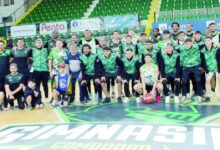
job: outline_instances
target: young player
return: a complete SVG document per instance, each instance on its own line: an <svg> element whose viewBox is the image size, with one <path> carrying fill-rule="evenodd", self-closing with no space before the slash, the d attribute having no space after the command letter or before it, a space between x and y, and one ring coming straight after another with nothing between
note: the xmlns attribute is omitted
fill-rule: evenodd
<svg viewBox="0 0 220 150"><path fill-rule="evenodd" d="M214 46L220 47L220 43L219 45L220 41L220 32L217 31L217 28L216 23L213 22L209 24L210 35L211 35L213 43L214 43Z"/></svg>
<svg viewBox="0 0 220 150"><path fill-rule="evenodd" d="M193 29L193 25L191 23L187 23L189 24L186 24L186 36L189 38L193 38L194 34Z"/></svg>
<svg viewBox="0 0 220 150"><path fill-rule="evenodd" d="M146 51L146 43L145 45L146 39L146 33L140 33L140 37L138 42L137 45L139 59L142 58L142 53L143 55L144 51Z"/></svg>
<svg viewBox="0 0 220 150"><path fill-rule="evenodd" d="M122 45L123 55L124 56L126 52L127 49L132 49L133 55L136 55L137 53L137 46L136 45L132 43L132 36L130 35L126 35L125 43Z"/></svg>
<svg viewBox="0 0 220 150"><path fill-rule="evenodd" d="M78 51L77 50L77 45L74 44L76 43L70 43L68 44L69 52L70 53L68 53L66 58L65 59L66 69L67 73L70 73L72 77L72 94L71 94L69 103L70 103L74 102L75 98L76 84L77 81L80 86L81 82L81 78L82 78L81 72L80 61L80 57L81 53ZM80 89L80 93L81 95L81 91Z"/></svg>
<svg viewBox="0 0 220 150"><path fill-rule="evenodd" d="M68 106L68 103L70 99L70 96L72 93L71 75L67 74L69 73L65 73L65 65L64 63L60 63L58 66L58 71L59 71L57 75L55 76L52 87L53 89L53 94L52 92L53 99L52 106L54 107L59 106L58 101L61 101L61 106L63 102L63 106L65 107Z"/></svg>
<svg viewBox="0 0 220 150"><path fill-rule="evenodd" d="M13 63L17 64L18 70L18 72L23 74L24 76L24 84L27 85L27 82L30 77L30 72L28 64L28 60L31 56L31 50L29 48L25 48L25 44L23 39L18 39L17 42L17 47L14 47L14 48L11 52L13 59L12 63Z"/></svg>
<svg viewBox="0 0 220 150"><path fill-rule="evenodd" d="M210 101L211 94L211 90L214 89L215 89L215 85L213 85L212 86L213 80L215 84L215 76L214 78L215 73L216 73L220 72L220 51L218 47L215 47L212 41L212 37L211 36L207 36L205 39L205 46L201 51L203 55L203 57L202 57L206 63L206 64L208 68L207 68L209 72L210 73L206 74L206 94L205 101Z"/></svg>
<svg viewBox="0 0 220 150"><path fill-rule="evenodd" d="M39 38L35 40L35 48L32 48L32 56L33 64L32 63L33 70L33 78L34 78L36 82L36 85L39 89L42 82L44 92L45 94L45 98L48 98L48 87L47 83L49 78L48 58L49 52L47 49L42 47L43 46L43 42L41 38L40 40Z"/></svg>
<svg viewBox="0 0 220 150"><path fill-rule="evenodd" d="M163 39L162 38L162 37L159 31L159 28L154 28L153 31L153 35L152 33L151 40L154 41L152 42L156 44Z"/></svg>
<svg viewBox="0 0 220 150"><path fill-rule="evenodd" d="M137 56L133 56L132 51L131 49L127 49L125 57L122 60L123 65L122 66L122 75L124 87L124 90L126 98L125 97L124 101L126 104L129 100L129 96L130 98L131 96L129 88L129 83L131 79L132 85L132 92L134 96L138 96L135 92L133 88L135 84L139 82L139 72L138 72L140 64L139 63L138 58Z"/></svg>
<svg viewBox="0 0 220 150"><path fill-rule="evenodd" d="M120 32L116 30L114 31L112 36L113 36L112 40L110 40L109 45L112 50L112 53L119 57L120 58L122 58L122 53L123 55L122 48L122 41L120 39Z"/></svg>
<svg viewBox="0 0 220 150"><path fill-rule="evenodd" d="M6 97L10 105L10 109L13 110L14 108L14 100L17 100L18 106L19 109L23 109L25 108L23 99L23 95L24 77L21 73L18 73L18 69L17 64L13 63L10 66L10 74L8 74L5 78L5 85Z"/></svg>
<svg viewBox="0 0 220 150"><path fill-rule="evenodd" d="M87 88L91 81L92 79L95 84L95 88L97 89L98 97L98 104L100 104L102 100L102 94L100 82L99 77L99 73L95 73L98 72L99 72L99 67L96 66L96 63L98 58L96 54L92 53L91 52L91 46L87 44L84 44L82 48L82 50L83 54L80 57L81 64L82 80L81 85L82 91L82 96L80 100L81 103L84 104L87 102L89 97Z"/></svg>
<svg viewBox="0 0 220 150"><path fill-rule="evenodd" d="M163 68L161 71L163 88L163 92L165 97L165 103L169 103L170 101L170 97L169 93L170 91L168 87L167 88L167 84L171 84L172 87L175 87L175 95L174 99L175 103L179 103L179 97L181 85L180 82L180 58L179 54L175 51L174 50L174 46L170 43L169 42L166 46L166 53L163 53L162 56L162 62L158 62L161 63L162 63Z"/></svg>
<svg viewBox="0 0 220 150"><path fill-rule="evenodd" d="M176 41L179 33L180 25L178 22L173 22L171 26L173 31L171 34L171 38L175 41Z"/></svg>
<svg viewBox="0 0 220 150"><path fill-rule="evenodd" d="M157 43L157 47L163 54L163 50L164 50L167 43L173 43L174 45L175 41L174 40L169 37L171 37L170 32L171 31L165 30L163 32L162 38L163 36L163 40L162 40Z"/></svg>
<svg viewBox="0 0 220 150"><path fill-rule="evenodd" d="M38 87L36 87L36 83L34 79L33 81L32 79L28 81L28 84L26 88L25 87L24 95L24 99L28 106L28 109L31 110L35 108L37 109L41 109L43 108L43 104L41 100L41 93Z"/></svg>
<svg viewBox="0 0 220 150"><path fill-rule="evenodd" d="M185 102L186 100L186 95L188 91L188 87L189 79L191 73L195 80L195 94L196 94L198 99L198 103L202 103L202 98L201 77L201 73L200 69L201 65L201 57L199 47L198 45L193 45L192 40L193 39L188 38L185 40L184 47L181 47L181 51L182 51L180 55L181 64L183 68L182 73L182 93L183 99L182 97L182 102ZM203 63L202 65L204 65Z"/></svg>
<svg viewBox="0 0 220 150"><path fill-rule="evenodd" d="M144 94L143 95L144 98L145 94L150 93L151 91L152 95L156 96L157 103L158 102L161 100L159 92L160 94L162 90L162 85L158 82L158 78L160 73L159 74L159 69L157 65L153 63L152 62L152 55L148 53L144 55L145 64L140 67L140 71L141 83L137 84L134 86L134 90L140 94ZM140 101L138 97L137 100L138 103Z"/></svg>
<svg viewBox="0 0 220 150"><path fill-rule="evenodd" d="M120 58L116 56L111 53L111 49L110 47L106 47L104 48L103 49L103 56L99 58L100 60L100 64L99 62L101 73L100 71L101 77L101 81L102 89L106 97L104 101L104 103L108 103L112 100L110 100L110 95L107 89L107 83L111 83L109 81L110 78L114 78L114 81L116 78L116 82L118 86L118 97L117 99L120 104L122 101L121 94L122 96L122 85L121 72L121 68L122 64Z"/></svg>

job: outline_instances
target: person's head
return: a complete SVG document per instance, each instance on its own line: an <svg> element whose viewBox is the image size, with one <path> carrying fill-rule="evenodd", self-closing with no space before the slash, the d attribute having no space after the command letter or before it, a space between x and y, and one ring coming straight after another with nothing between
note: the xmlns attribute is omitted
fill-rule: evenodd
<svg viewBox="0 0 220 150"><path fill-rule="evenodd" d="M165 52L166 50L166 54L172 54L174 49L174 47L172 43L167 43L165 48L166 48Z"/></svg>
<svg viewBox="0 0 220 150"><path fill-rule="evenodd" d="M72 35L71 37L71 41L75 43L78 43L78 39L76 35Z"/></svg>
<svg viewBox="0 0 220 150"><path fill-rule="evenodd" d="M119 39L120 37L120 31L115 30L113 33L113 39Z"/></svg>
<svg viewBox="0 0 220 150"><path fill-rule="evenodd" d="M178 40L180 41L184 41L185 39L185 32L181 31L180 31L178 35Z"/></svg>
<svg viewBox="0 0 220 150"><path fill-rule="evenodd" d="M159 35L159 28L154 28L153 31L153 35L155 36Z"/></svg>
<svg viewBox="0 0 220 150"><path fill-rule="evenodd" d="M163 38L164 40L168 40L170 37L170 31L166 30L164 30L163 33Z"/></svg>
<svg viewBox="0 0 220 150"><path fill-rule="evenodd" d="M131 43L132 41L132 36L130 35L126 35L126 40L125 38L126 43Z"/></svg>
<svg viewBox="0 0 220 150"><path fill-rule="evenodd" d="M36 85L36 84L35 80L31 79L29 80L28 81L28 87L32 89L35 89Z"/></svg>
<svg viewBox="0 0 220 150"><path fill-rule="evenodd" d="M178 31L180 27L179 23L177 22L173 22L171 26L173 31L174 32L178 32Z"/></svg>
<svg viewBox="0 0 220 150"><path fill-rule="evenodd" d="M152 62L152 54L148 53L144 55L144 59L146 64L148 64Z"/></svg>
<svg viewBox="0 0 220 150"><path fill-rule="evenodd" d="M142 42L146 41L146 33L142 32L141 34L140 32L140 41Z"/></svg>
<svg viewBox="0 0 220 150"><path fill-rule="evenodd" d="M36 48L42 48L43 44L43 43L42 39L38 38L35 40L35 44Z"/></svg>
<svg viewBox="0 0 220 150"><path fill-rule="evenodd" d="M78 53L77 52L76 44L72 42L68 44L68 46L70 53L74 54Z"/></svg>
<svg viewBox="0 0 220 150"><path fill-rule="evenodd" d="M18 70L17 64L13 63L11 64L10 65L10 70L11 74L16 74Z"/></svg>
<svg viewBox="0 0 220 150"><path fill-rule="evenodd" d="M184 45L186 49L191 49L191 48L193 44L192 39L191 38L187 38L186 40L185 38Z"/></svg>
<svg viewBox="0 0 220 150"><path fill-rule="evenodd" d="M86 55L90 53L91 51L91 46L88 44L84 44L82 47L82 53Z"/></svg>
<svg viewBox="0 0 220 150"><path fill-rule="evenodd" d="M131 36L135 35L135 30L132 28L131 27L128 31L128 35L132 35Z"/></svg>
<svg viewBox="0 0 220 150"><path fill-rule="evenodd" d="M187 23L189 24L186 24L186 30L187 32L191 32L193 29L193 25L191 23Z"/></svg>
<svg viewBox="0 0 220 150"><path fill-rule="evenodd" d="M153 42L151 40L147 40L145 43L147 49L152 49L153 45Z"/></svg>
<svg viewBox="0 0 220 150"><path fill-rule="evenodd" d="M56 42L56 48L58 49L62 49L63 47L63 40L61 39L57 39Z"/></svg>
<svg viewBox="0 0 220 150"><path fill-rule="evenodd" d="M60 63L59 65L58 63L58 69L59 73L65 73L65 64L64 63Z"/></svg>
<svg viewBox="0 0 220 150"><path fill-rule="evenodd" d="M216 32L217 28L216 27L216 23L213 22L209 24L209 29L211 33L212 33Z"/></svg>
<svg viewBox="0 0 220 150"><path fill-rule="evenodd" d="M106 44L105 37L100 37L99 40L99 45L101 46L105 46Z"/></svg>
<svg viewBox="0 0 220 150"><path fill-rule="evenodd" d="M5 42L1 40L0 41L0 51L3 51L4 49Z"/></svg>
<svg viewBox="0 0 220 150"><path fill-rule="evenodd" d="M205 45L209 47L211 47L213 43L212 41L212 37L210 36L206 36L205 39Z"/></svg>
<svg viewBox="0 0 220 150"><path fill-rule="evenodd" d="M127 49L126 52L126 58L130 59L131 57L132 59L133 54L132 49Z"/></svg>
<svg viewBox="0 0 220 150"><path fill-rule="evenodd" d="M88 29L84 31L84 35L86 39L90 39L92 34L90 30L89 31Z"/></svg>
<svg viewBox="0 0 220 150"><path fill-rule="evenodd" d="M18 39L17 42L17 47L22 49L23 48L25 43L24 40L25 39Z"/></svg>
<svg viewBox="0 0 220 150"><path fill-rule="evenodd" d="M104 47L103 50L103 54L105 57L109 57L111 53L111 48L109 47Z"/></svg>
<svg viewBox="0 0 220 150"><path fill-rule="evenodd" d="M194 35L195 41L197 41L201 40L201 38L202 36L200 31L196 31Z"/></svg>
<svg viewBox="0 0 220 150"><path fill-rule="evenodd" d="M59 38L59 32L56 30L55 29L52 33L52 38L55 40Z"/></svg>

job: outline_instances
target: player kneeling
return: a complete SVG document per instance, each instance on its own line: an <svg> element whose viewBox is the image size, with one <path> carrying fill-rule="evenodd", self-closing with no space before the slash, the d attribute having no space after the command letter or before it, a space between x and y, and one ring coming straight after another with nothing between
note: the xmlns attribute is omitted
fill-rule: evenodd
<svg viewBox="0 0 220 150"><path fill-rule="evenodd" d="M42 109L43 108L43 104L41 100L41 94L40 90L36 87L36 82L33 80L29 80L28 83L27 87L25 88L24 95L25 101L27 104L29 110L32 110L34 108L38 109Z"/></svg>
<svg viewBox="0 0 220 150"><path fill-rule="evenodd" d="M158 66L156 64L152 63L152 55L148 53L144 56L145 63L140 69L140 74L142 83L138 84L137 83L134 87L134 90L140 94L143 94L143 98L144 97L150 93L155 97L156 95L156 101L159 102L160 102L161 98L159 92L160 94L163 88L161 83L158 83L159 71ZM137 102L141 101L139 100L141 99L137 98Z"/></svg>
<svg viewBox="0 0 220 150"><path fill-rule="evenodd" d="M55 76L55 80L54 78L52 89L53 87L53 94L52 92L53 99L52 106L55 107L59 106L58 101L60 101L60 105L63 105L65 108L68 104L69 99L70 101L70 96L72 93L72 92L71 75L65 73L65 64L63 63L58 65L58 69L59 73Z"/></svg>

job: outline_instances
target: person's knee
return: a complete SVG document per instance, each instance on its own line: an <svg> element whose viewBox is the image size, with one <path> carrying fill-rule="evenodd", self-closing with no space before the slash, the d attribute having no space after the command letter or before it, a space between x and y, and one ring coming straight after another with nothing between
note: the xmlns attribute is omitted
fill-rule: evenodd
<svg viewBox="0 0 220 150"><path fill-rule="evenodd" d="M158 91L158 92L162 92L163 88L163 85L160 83L158 83L156 87Z"/></svg>

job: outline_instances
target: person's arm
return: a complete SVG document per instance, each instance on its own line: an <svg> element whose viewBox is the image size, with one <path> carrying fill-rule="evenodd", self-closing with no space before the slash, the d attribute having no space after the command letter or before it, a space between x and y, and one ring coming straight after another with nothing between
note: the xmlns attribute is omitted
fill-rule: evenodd
<svg viewBox="0 0 220 150"><path fill-rule="evenodd" d="M176 78L180 78L180 56L178 56L176 60L176 66L175 64L176 70Z"/></svg>
<svg viewBox="0 0 220 150"><path fill-rule="evenodd" d="M100 61L98 57L96 57L95 64L94 63L95 71L95 79L98 79L100 74L101 74L100 69Z"/></svg>
<svg viewBox="0 0 220 150"><path fill-rule="evenodd" d="M165 69L165 65L164 60L161 53L159 52L157 52L156 56L158 64L159 70L161 73L162 78L165 78L166 74Z"/></svg>
<svg viewBox="0 0 220 150"><path fill-rule="evenodd" d="M70 69L69 66L70 68L69 63L68 57L69 56L65 57L64 61L66 65L65 69L66 73L70 74L68 73L70 73Z"/></svg>
<svg viewBox="0 0 220 150"><path fill-rule="evenodd" d="M49 68L50 77L52 78L53 74L53 69L52 71L53 67L52 66L53 60L51 59L50 58L48 62Z"/></svg>
<svg viewBox="0 0 220 150"><path fill-rule="evenodd" d="M82 61L82 60L79 61L81 62L80 65L81 70L82 80L85 80L85 66L83 62Z"/></svg>
<svg viewBox="0 0 220 150"><path fill-rule="evenodd" d="M207 75L209 72L208 67L206 62L205 57L203 53L200 53L201 62L201 66L205 71Z"/></svg>
<svg viewBox="0 0 220 150"><path fill-rule="evenodd" d="M135 66L137 70L135 74L135 79L137 82L140 78L140 74L139 70L140 68L140 64L138 60L135 65Z"/></svg>
<svg viewBox="0 0 220 150"><path fill-rule="evenodd" d="M143 90L143 94L144 96L146 92L145 81L143 72L142 72L140 68L140 73L141 81Z"/></svg>
<svg viewBox="0 0 220 150"><path fill-rule="evenodd" d="M155 72L154 82L152 92L154 95L156 92L156 88L158 80L159 75L159 71L158 66Z"/></svg>
<svg viewBox="0 0 220 150"><path fill-rule="evenodd" d="M122 76L122 64L123 64L120 58L118 56L116 59L116 63L118 67L117 76Z"/></svg>
<svg viewBox="0 0 220 150"><path fill-rule="evenodd" d="M23 83L21 83L17 89L13 91L12 90L13 95L21 91L21 89L22 91L24 86Z"/></svg>
<svg viewBox="0 0 220 150"><path fill-rule="evenodd" d="M219 47L216 53L216 57L217 63L218 73L220 73L220 49ZM220 35L219 36L220 38Z"/></svg>

